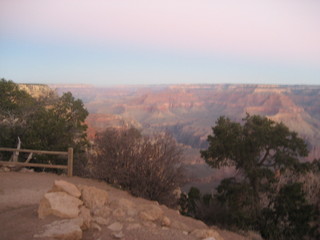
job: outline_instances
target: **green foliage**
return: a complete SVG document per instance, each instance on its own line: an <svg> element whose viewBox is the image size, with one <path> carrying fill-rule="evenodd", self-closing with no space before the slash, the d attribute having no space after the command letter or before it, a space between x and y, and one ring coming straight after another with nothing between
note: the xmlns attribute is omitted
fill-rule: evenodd
<svg viewBox="0 0 320 240"><path fill-rule="evenodd" d="M71 93L65 93L60 97L51 94L47 99L36 99L24 91L19 89L18 85L11 81L7 81L1 78L0 85L0 142L1 146L15 148L19 136L22 142L21 147L40 150L55 150L66 151L68 147L73 147L76 153L83 150L87 143L85 131L87 127L84 122L88 114L81 100L74 98ZM50 156L51 163L59 164L66 161L65 158ZM43 156L38 156L32 162L48 162L47 157Z"/></svg>
<svg viewBox="0 0 320 240"><path fill-rule="evenodd" d="M187 196L188 202L188 210L187 215L194 216L196 217L196 213L198 212L197 207L198 202L200 202L201 198L201 194L199 189L194 187L191 187L189 191Z"/></svg>
<svg viewBox="0 0 320 240"><path fill-rule="evenodd" d="M284 186L280 189L279 193L273 201L274 208L266 208L262 210L262 216L260 222L260 231L263 237L267 239L279 240L288 239L296 240L303 239L304 236L312 234L312 228L310 228L310 223L313 219L315 215L315 210L313 205L308 204L305 198L305 194L302 189L302 183L292 183Z"/></svg>
<svg viewBox="0 0 320 240"><path fill-rule="evenodd" d="M197 218L198 218L197 214L199 213L199 209L198 208L200 202L201 204L202 197L199 189L195 187L191 187L189 190L188 194L184 193L181 193L179 201L180 211L180 213L187 216L191 216Z"/></svg>
<svg viewBox="0 0 320 240"><path fill-rule="evenodd" d="M29 109L35 102L35 101L29 94L24 91L19 90L18 85L17 85L12 81L6 81L5 79L1 79L0 82L0 115L3 119L3 117L8 117L12 115L19 115L19 116L26 110L24 109Z"/></svg>
<svg viewBox="0 0 320 240"><path fill-rule="evenodd" d="M213 135L208 136L209 149L201 151L201 155L209 165L215 168L226 166L234 166L238 173L236 178L224 179L218 187L215 199L220 203L224 213L224 224L231 226L236 226L242 229L252 229L259 230L266 239L286 239L282 236L297 236L301 238L312 232L310 223L315 213L312 206L305 201L305 193L301 190L301 185L296 182L285 184L280 181L285 173L297 174L303 174L315 167L315 164L301 163L300 158L308 155L307 145L296 133L291 131L282 123L277 123L265 117L254 115L248 115L243 120L245 124L236 123L225 117L220 117L213 128ZM289 237L288 239L299 239Z"/></svg>
<svg viewBox="0 0 320 240"><path fill-rule="evenodd" d="M234 166L238 169L243 169L248 176L257 174L257 170L263 168L272 170L277 169L283 170L289 168L295 168L300 165L299 161L299 157L303 157L308 155L307 146L303 140L297 136L297 133L291 131L282 123L277 123L267 118L256 115L252 116L248 115L244 120L244 125L234 122L227 118L221 117L217 120L216 125L213 129L213 135L208 136L209 149L201 151L201 155L210 166L217 168L224 166Z"/></svg>
<svg viewBox="0 0 320 240"><path fill-rule="evenodd" d="M195 200L199 200L201 198L201 194L199 189L195 187L191 187L188 193L189 200L190 199Z"/></svg>
<svg viewBox="0 0 320 240"><path fill-rule="evenodd" d="M67 147L73 147L76 151L82 149L86 142L86 133L85 131L87 127L84 123L85 119L88 114L81 101L82 100L75 100L71 93L63 93L62 97L58 98L54 104L48 108L42 108L35 112L28 120L28 127L26 130L25 135L28 140L25 146L34 149L61 150L66 150Z"/></svg>
<svg viewBox="0 0 320 240"><path fill-rule="evenodd" d="M189 203L187 194L183 192L180 195L180 197L178 202L179 206L179 210L182 215L186 215L187 216L189 215L188 212Z"/></svg>
<svg viewBox="0 0 320 240"><path fill-rule="evenodd" d="M249 184L244 181L237 182L235 178L228 178L223 180L217 189L217 193L215 197L221 206L225 206L225 217L223 225L238 226L239 228L247 230L250 226L254 225L254 204L255 204L252 191L253 191Z"/></svg>
<svg viewBox="0 0 320 240"><path fill-rule="evenodd" d="M36 101L30 95L24 91L19 90L18 85L11 81L6 81L5 79L1 79L0 82L0 138L0 142L1 146L8 147L12 147L16 145L17 140L17 136L21 136L24 132L26 127L26 118L33 112L36 105Z"/></svg>
<svg viewBox="0 0 320 240"><path fill-rule="evenodd" d="M202 197L202 200L205 206L209 207L210 204L212 199L212 195L207 193L208 194L204 194Z"/></svg>

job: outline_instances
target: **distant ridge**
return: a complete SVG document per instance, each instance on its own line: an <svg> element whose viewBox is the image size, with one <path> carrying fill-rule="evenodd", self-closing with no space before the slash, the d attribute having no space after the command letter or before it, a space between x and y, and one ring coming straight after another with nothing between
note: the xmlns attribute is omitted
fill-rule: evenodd
<svg viewBox="0 0 320 240"><path fill-rule="evenodd" d="M94 85L86 84L49 84L48 86L53 89L62 88L94 88Z"/></svg>

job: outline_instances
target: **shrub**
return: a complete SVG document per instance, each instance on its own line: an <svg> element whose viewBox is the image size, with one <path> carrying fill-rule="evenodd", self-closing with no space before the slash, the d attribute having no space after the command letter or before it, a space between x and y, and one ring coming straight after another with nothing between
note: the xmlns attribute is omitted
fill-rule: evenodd
<svg viewBox="0 0 320 240"><path fill-rule="evenodd" d="M181 161L182 154L181 150L172 137L167 134L156 134L152 136L143 136L140 131L134 128L122 129L108 128L102 133L97 134L96 138L97 156L93 163L94 173L97 177L131 192L133 195L146 198L151 200L155 200L170 206L177 204L173 199L175 198L174 190L178 189L183 180Z"/></svg>
<svg viewBox="0 0 320 240"><path fill-rule="evenodd" d="M315 209L313 205L308 204L305 198L305 194L303 191L301 183L294 183L285 185L281 188L278 194L273 202L273 208L266 208L262 210L262 218L260 221L260 231L262 236L266 239L279 240L290 239L294 240L302 239L307 235L311 236L313 230L310 225L310 222L314 219L315 215Z"/></svg>

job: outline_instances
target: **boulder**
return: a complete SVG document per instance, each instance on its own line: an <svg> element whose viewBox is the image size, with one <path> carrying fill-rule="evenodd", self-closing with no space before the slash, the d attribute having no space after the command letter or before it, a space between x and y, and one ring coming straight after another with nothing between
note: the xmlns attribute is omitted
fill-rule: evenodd
<svg viewBox="0 0 320 240"><path fill-rule="evenodd" d="M96 230L100 232L102 230L101 227L96 223L94 222L91 224L91 228Z"/></svg>
<svg viewBox="0 0 320 240"><path fill-rule="evenodd" d="M92 210L96 209L97 208L102 208L108 201L108 194L106 191L99 189L95 187L85 186L81 185L79 188L81 189L82 196L81 196L85 206Z"/></svg>
<svg viewBox="0 0 320 240"><path fill-rule="evenodd" d="M112 223L112 224L108 226L108 229L112 231L118 232L122 230L123 226L122 224L118 222L116 222Z"/></svg>
<svg viewBox="0 0 320 240"><path fill-rule="evenodd" d="M127 209L126 214L131 217L132 217L136 216L138 212L137 209L133 208L131 209Z"/></svg>
<svg viewBox="0 0 320 240"><path fill-rule="evenodd" d="M106 219L102 217L96 216L98 217L95 217L93 218L94 222L95 222L100 225L108 225L110 221L109 219Z"/></svg>
<svg viewBox="0 0 320 240"><path fill-rule="evenodd" d="M92 210L92 212L94 216L98 216L106 218L110 216L112 212L112 211L109 207L105 206L101 207L103 208L97 208Z"/></svg>
<svg viewBox="0 0 320 240"><path fill-rule="evenodd" d="M128 223L126 230L133 230L141 228L141 225L138 223L130 223L129 225Z"/></svg>
<svg viewBox="0 0 320 240"><path fill-rule="evenodd" d="M126 214L125 210L124 210L121 208L115 208L117 209L113 210L112 215L117 218L120 219L118 218L123 218Z"/></svg>
<svg viewBox="0 0 320 240"><path fill-rule="evenodd" d="M61 180L56 180L52 188L49 192L65 192L74 197L79 198L81 196L81 192L79 190L74 184Z"/></svg>
<svg viewBox="0 0 320 240"><path fill-rule="evenodd" d="M153 222L147 221L143 221L145 222L142 222L143 226L144 226L148 229L152 228L156 228L158 226Z"/></svg>
<svg viewBox="0 0 320 240"><path fill-rule="evenodd" d="M164 216L161 221L161 225L166 227L170 226L171 222L171 221L168 217Z"/></svg>
<svg viewBox="0 0 320 240"><path fill-rule="evenodd" d="M10 172L10 168L5 166L4 166L0 168L0 172Z"/></svg>
<svg viewBox="0 0 320 240"><path fill-rule="evenodd" d="M83 219L83 225L81 227L82 230L85 230L90 228L92 220L92 217L90 213L90 210L84 206L81 206L80 211L79 217Z"/></svg>
<svg viewBox="0 0 320 240"><path fill-rule="evenodd" d="M141 210L139 215L142 220L147 221L155 221L161 218L162 218L163 214L163 210L158 206L150 204L145 205L141 206Z"/></svg>
<svg viewBox="0 0 320 240"><path fill-rule="evenodd" d="M79 206L83 204L83 202L77 198L73 197L68 194L64 192L50 192L45 194L40 203L38 210L38 216L42 219L49 215L54 215L63 218L74 218L78 217L79 213Z"/></svg>
<svg viewBox="0 0 320 240"><path fill-rule="evenodd" d="M24 173L33 173L34 171L34 169L22 168L23 169L19 170L19 172Z"/></svg>
<svg viewBox="0 0 320 240"><path fill-rule="evenodd" d="M135 204L131 201L124 198L121 198L115 201L111 202L110 207L114 209L117 209L117 211L113 211L114 215L120 215L118 214L119 212L122 216L120 216L121 217L125 216L123 215L134 216L137 215L137 212ZM123 210L125 214L123 214ZM120 209L122 210L119 210Z"/></svg>
<svg viewBox="0 0 320 240"><path fill-rule="evenodd" d="M122 231L118 232L112 233L112 236L117 239L121 239L124 238L125 235L124 235Z"/></svg>
<svg viewBox="0 0 320 240"><path fill-rule="evenodd" d="M127 218L123 221L131 223L136 221L133 217L129 217Z"/></svg>
<svg viewBox="0 0 320 240"><path fill-rule="evenodd" d="M111 202L110 205L110 206L115 208L130 209L135 207L135 204L131 201L127 199L123 198L121 198Z"/></svg>
<svg viewBox="0 0 320 240"><path fill-rule="evenodd" d="M199 239L208 239L213 238L215 240L224 240L217 231L216 231L212 229L197 229L193 231L189 234Z"/></svg>
<svg viewBox="0 0 320 240"><path fill-rule="evenodd" d="M76 219L71 219L65 220L55 221L50 224L46 225L43 233L34 235L35 238L52 238L66 240L80 240L82 237L82 231L80 227L81 226L83 225L83 220L80 218L74 218Z"/></svg>

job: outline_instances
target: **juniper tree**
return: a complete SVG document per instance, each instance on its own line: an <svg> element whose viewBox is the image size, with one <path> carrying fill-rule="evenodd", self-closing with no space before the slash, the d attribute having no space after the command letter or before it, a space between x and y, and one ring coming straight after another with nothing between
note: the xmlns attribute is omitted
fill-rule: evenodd
<svg viewBox="0 0 320 240"><path fill-rule="evenodd" d="M251 116L248 114L243 120L243 124L233 121L226 117L221 117L216 121L216 125L212 128L213 134L208 136L209 147L205 150L201 151L201 155L205 160L207 164L214 168L229 166L235 167L238 173L237 177L224 179L218 187L216 198L227 207L230 220L230 224L234 224L243 228L259 228L259 222L262 217L262 209L271 209L275 211L274 207L275 199L278 199L279 189L278 184L282 174L288 171L294 174L302 173L307 170L309 165L301 162L301 158L308 156L307 144L294 131L290 131L283 123L279 123L265 117L255 115ZM280 210L279 201L277 201L277 205Z"/></svg>

